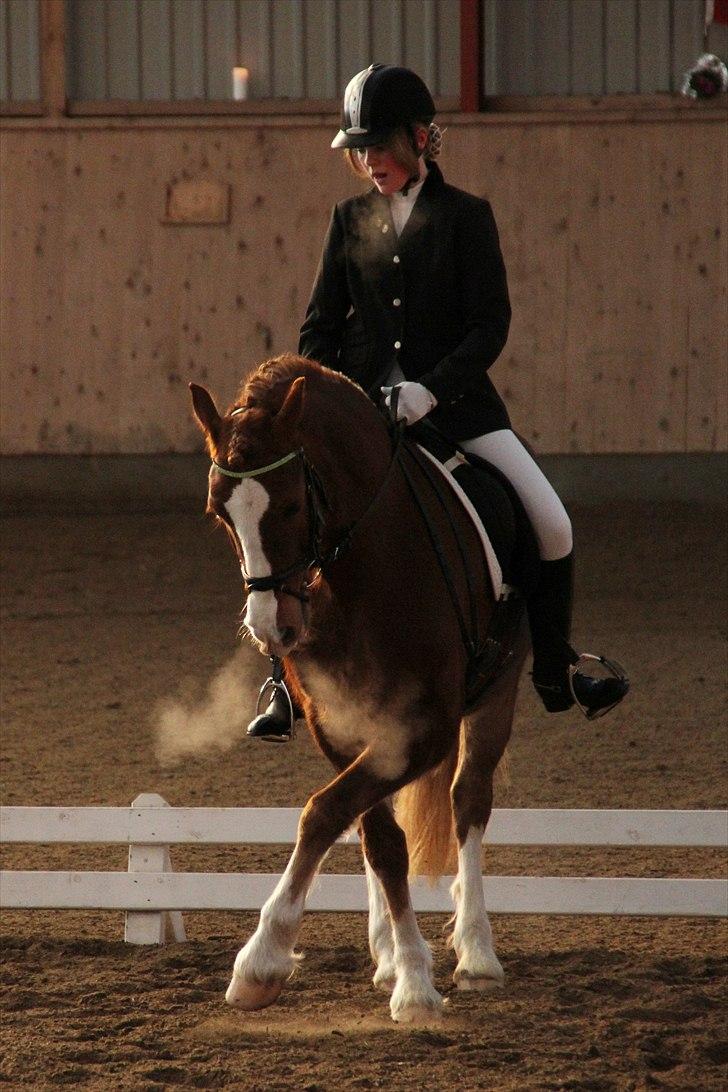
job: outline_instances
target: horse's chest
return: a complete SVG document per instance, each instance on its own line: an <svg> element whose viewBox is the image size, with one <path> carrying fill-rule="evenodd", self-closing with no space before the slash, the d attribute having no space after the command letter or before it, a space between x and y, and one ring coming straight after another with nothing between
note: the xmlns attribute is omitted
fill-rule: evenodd
<svg viewBox="0 0 728 1092"><path fill-rule="evenodd" d="M298 668L298 673L305 688L315 702L319 727L328 743L345 759L353 760L366 751L369 756L368 762L381 776L395 778L404 770L411 743L411 726L397 711L398 702L394 701L391 708L383 709L363 690L358 692L344 680L313 666L308 666L302 670Z"/></svg>

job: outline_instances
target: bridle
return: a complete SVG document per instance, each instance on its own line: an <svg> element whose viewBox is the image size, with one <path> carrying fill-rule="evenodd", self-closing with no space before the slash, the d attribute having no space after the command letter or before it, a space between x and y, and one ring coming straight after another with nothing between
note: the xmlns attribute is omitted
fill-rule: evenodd
<svg viewBox="0 0 728 1092"><path fill-rule="evenodd" d="M331 508L322 480L301 447L265 466L245 471L235 471L222 466L212 459L212 469L227 477L238 480L260 477L297 459L301 460L304 476L307 502L309 538L306 552L285 569L267 576L259 577L252 576L246 572L241 560L241 569L246 591L273 591L289 595L306 604L311 599L307 593L311 582L306 583L304 591L300 592L287 586L286 581L291 577L301 572L320 571L337 560L348 547L355 532L373 509L388 485L395 465L399 462L400 443L397 435L389 466L384 479L374 498L364 512L350 525L332 548L326 551L322 547L323 534L326 528L324 512Z"/></svg>

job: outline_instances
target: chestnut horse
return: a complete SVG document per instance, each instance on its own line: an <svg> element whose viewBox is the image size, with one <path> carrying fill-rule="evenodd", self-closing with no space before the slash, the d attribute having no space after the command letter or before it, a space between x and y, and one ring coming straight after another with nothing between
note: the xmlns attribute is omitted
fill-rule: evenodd
<svg viewBox="0 0 728 1092"><path fill-rule="evenodd" d="M494 608L494 596L476 531L453 497L448 514L434 498L424 501L451 563L450 591L406 479L386 421L364 392L348 378L290 353L263 363L244 385L234 406L222 416L207 389L190 384L195 414L205 434L211 460L208 509L227 530L248 584L244 624L263 653L285 658L286 679L315 739L338 773L331 782L311 797L302 813L295 849L276 889L263 908L256 931L237 955L226 1001L243 1009L259 1009L274 1002L297 963L294 949L308 890L328 850L349 827L359 824L370 902L369 936L376 986L390 992L392 1019L403 1022L438 1016L443 1004L431 978L432 955L419 930L410 899L407 870L438 876L446 867L454 829L458 861L451 938L458 959L453 978L460 989L489 990L502 984L503 972L495 952L482 893L481 843L491 810L493 774L509 739L519 676L528 644L520 624L507 665L489 686L477 708L465 714L468 659L450 592L467 594L458 549L469 557L482 633ZM456 524L461 541L457 549L449 520Z"/></svg>

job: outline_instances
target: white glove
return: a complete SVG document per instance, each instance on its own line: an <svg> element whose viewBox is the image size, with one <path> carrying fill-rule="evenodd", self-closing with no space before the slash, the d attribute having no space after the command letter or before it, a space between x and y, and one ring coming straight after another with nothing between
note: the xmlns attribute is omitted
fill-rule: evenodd
<svg viewBox="0 0 728 1092"><path fill-rule="evenodd" d="M421 383L406 381L397 385L399 396L397 411L397 419L405 421L407 425L412 425L427 415L437 404L437 398ZM382 387L381 391L385 396L385 406L390 409L392 387Z"/></svg>

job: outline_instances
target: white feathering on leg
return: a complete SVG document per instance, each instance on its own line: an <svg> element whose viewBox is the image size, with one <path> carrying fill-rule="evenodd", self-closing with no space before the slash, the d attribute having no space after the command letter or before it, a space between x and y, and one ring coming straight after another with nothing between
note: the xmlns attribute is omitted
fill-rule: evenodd
<svg viewBox="0 0 728 1092"><path fill-rule="evenodd" d="M391 921L382 885L365 857L364 861L369 900L369 911L368 932L370 952L376 968L373 980L375 987L391 992L395 984L394 945Z"/></svg>

